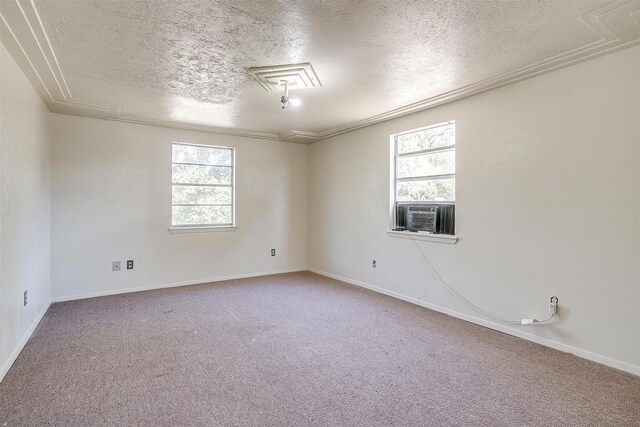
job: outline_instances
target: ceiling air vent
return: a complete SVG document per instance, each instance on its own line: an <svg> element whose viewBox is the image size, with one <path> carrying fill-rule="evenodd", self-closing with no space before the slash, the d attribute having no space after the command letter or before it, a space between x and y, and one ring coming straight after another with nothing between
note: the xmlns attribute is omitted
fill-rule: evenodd
<svg viewBox="0 0 640 427"><path fill-rule="evenodd" d="M307 62L305 63L291 64L246 68L246 70L264 89L270 92L282 90L282 83L286 81L292 89L323 87L311 64Z"/></svg>

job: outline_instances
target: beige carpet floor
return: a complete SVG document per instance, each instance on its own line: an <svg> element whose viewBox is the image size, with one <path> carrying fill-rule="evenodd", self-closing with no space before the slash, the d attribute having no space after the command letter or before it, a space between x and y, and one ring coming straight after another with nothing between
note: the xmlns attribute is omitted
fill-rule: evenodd
<svg viewBox="0 0 640 427"><path fill-rule="evenodd" d="M238 280L53 304L0 387L0 426L207 426L379 426L640 426L640 378L616 370L407 303L307 272Z"/></svg>

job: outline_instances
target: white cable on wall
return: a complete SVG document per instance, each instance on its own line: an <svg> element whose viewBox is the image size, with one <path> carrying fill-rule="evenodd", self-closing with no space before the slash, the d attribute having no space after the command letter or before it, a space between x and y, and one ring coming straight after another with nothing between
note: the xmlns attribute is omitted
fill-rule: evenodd
<svg viewBox="0 0 640 427"><path fill-rule="evenodd" d="M407 237L412 240L416 248L428 266L434 276L444 289L473 309L489 317L511 324L523 324L521 325L545 322L551 320L555 315L555 309L551 312L549 316L543 319L509 319L494 314L477 306L461 295L442 278L428 258L422 250L415 239L405 231L402 233ZM556 304L557 304L557 297L552 297L552 304ZM553 298L556 298L555 303L553 302Z"/></svg>

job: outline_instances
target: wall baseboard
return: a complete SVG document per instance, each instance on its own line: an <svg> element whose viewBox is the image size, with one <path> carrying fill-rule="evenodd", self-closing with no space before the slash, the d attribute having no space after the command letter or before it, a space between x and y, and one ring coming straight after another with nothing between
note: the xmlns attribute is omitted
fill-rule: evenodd
<svg viewBox="0 0 640 427"><path fill-rule="evenodd" d="M52 303L62 302L113 295L146 291L160 289L209 283L230 280L263 276L304 271L309 269L305 267L284 270L262 272L212 278L208 278L186 281L130 288L125 288L113 290L108 290L88 293L63 296L57 296L52 298Z"/></svg>
<svg viewBox="0 0 640 427"><path fill-rule="evenodd" d="M43 318L50 306L52 302L48 302L38 314L14 350L11 354L9 358L5 363L0 370L0 382L2 382L4 378L14 363L32 335L35 330Z"/></svg>
<svg viewBox="0 0 640 427"><path fill-rule="evenodd" d="M621 361L546 338L534 335L514 328L489 321L440 306L410 297L365 283L340 276L313 268L308 268L308 270L317 274L374 291L383 294L402 300L476 324L533 342L592 361L639 376L640 376L640 367Z"/></svg>
<svg viewBox="0 0 640 427"><path fill-rule="evenodd" d="M470 322L482 326L565 352L573 354L579 357L636 375L640 377L640 367L605 356L575 347L496 323L423 301L365 283L309 267L278 271L255 273L172 283L133 288L129 288L58 297L52 298L51 302L60 302L127 293L207 283L238 279L304 271L310 271L346 283L361 287L402 300ZM26 344L28 340L48 309L48 304L34 321L28 331L0 371L0 383Z"/></svg>
<svg viewBox="0 0 640 427"><path fill-rule="evenodd" d="M304 271L309 269L301 267L287 270L262 272L214 278L177 282L158 285L153 285L141 287L112 290L58 297L54 297L44 307L34 320L25 334L0 370L0 383L2 381L29 340L52 303L91 298L103 296L145 291L151 290L192 285L238 279Z"/></svg>

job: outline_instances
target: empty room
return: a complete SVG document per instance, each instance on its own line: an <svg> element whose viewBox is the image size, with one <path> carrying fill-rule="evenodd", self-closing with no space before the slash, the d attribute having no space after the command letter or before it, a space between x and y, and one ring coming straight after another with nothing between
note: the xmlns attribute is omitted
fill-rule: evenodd
<svg viewBox="0 0 640 427"><path fill-rule="evenodd" d="M640 0L466 1L322 0L0 0L0 426L640 426Z"/></svg>

